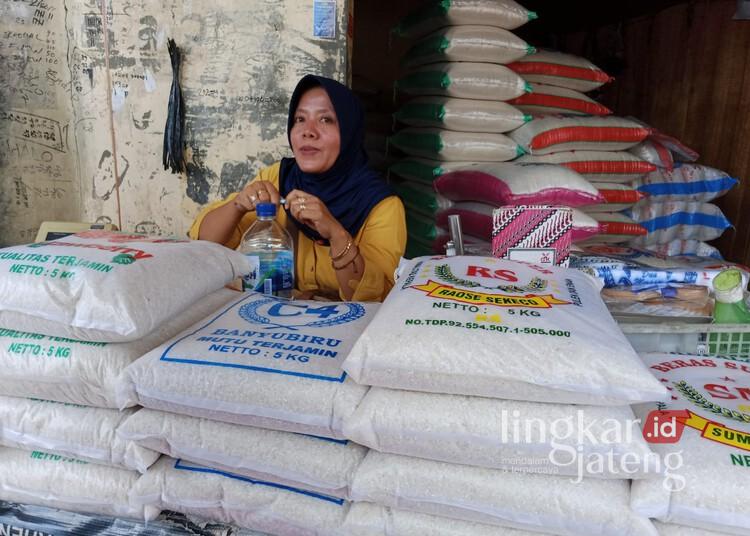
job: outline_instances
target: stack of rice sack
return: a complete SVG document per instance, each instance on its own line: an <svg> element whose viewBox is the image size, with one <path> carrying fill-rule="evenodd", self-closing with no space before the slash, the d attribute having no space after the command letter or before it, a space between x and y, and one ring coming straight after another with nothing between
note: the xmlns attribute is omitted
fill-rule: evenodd
<svg viewBox="0 0 750 536"><path fill-rule="evenodd" d="M412 97L393 115L403 127L390 138L389 144L409 156L427 159L433 164L461 162L500 162L512 160L523 153L523 149L505 134L530 120L530 116L506 102L530 91L530 84L505 66L532 53L534 49L510 31L537 17L513 0L492 0L443 2L435 0L405 18L394 30L395 34L415 41L402 60L405 74L396 81L396 89L402 94ZM432 216L419 204L414 205L412 196L405 196L410 254L432 252L432 242L438 238ZM402 188L411 189L413 179L391 168L391 172L406 180Z"/></svg>
<svg viewBox="0 0 750 536"><path fill-rule="evenodd" d="M352 349L343 366L356 382L372 386L356 410L344 420L343 431L348 438L372 448L355 474L350 493L354 503L346 520L352 534L389 534L393 536L420 534L529 534L539 532L564 535L657 535L649 519L630 510L630 480L661 472L657 460L642 437L628 403L666 399L666 389L649 374L603 305L596 280L574 270L538 267L493 258L462 256L417 258L404 264L396 285ZM412 522L393 527L389 520L411 515ZM411 532L403 527L417 526L434 528Z"/></svg>
<svg viewBox="0 0 750 536"><path fill-rule="evenodd" d="M128 496L140 476L158 458L158 454L116 435L126 419L138 414L133 404L118 412L114 389L119 375L133 361L228 301L235 293L221 287L249 269L245 256L215 244L94 231L52 241L0 249L0 484L0 500L18 502L119 517L150 518L159 513L131 503Z"/></svg>
<svg viewBox="0 0 750 536"><path fill-rule="evenodd" d="M647 248L666 255L692 255L711 256L711 247L704 242L719 238L732 224L712 201L726 194L738 181L721 170L694 163L678 163L671 170L660 168L633 182L633 187L647 194L648 198L640 201L624 213L647 229L648 233L629 242L633 246Z"/></svg>
<svg viewBox="0 0 750 536"><path fill-rule="evenodd" d="M631 187L630 182L656 169L655 165L628 151L646 139L649 134L648 128L630 119L612 116L610 110L587 97L582 93L597 89L612 79L592 62L580 57L550 50L542 50L511 65L509 67L534 84L536 94L520 97L514 104L534 115L535 119L510 135L530 153L514 161L520 164L540 163L561 165L578 172L602 193L607 202L581 207L586 214L578 217L588 222L590 233L575 240L599 243L624 242L635 236L644 235L646 230L620 211L641 200L645 195Z"/></svg>
<svg viewBox="0 0 750 536"><path fill-rule="evenodd" d="M348 514L351 482L368 449L344 439L342 422L354 412L368 388L354 383L340 366L357 338L376 311L378 304L340 303L283 300L254 293L245 293L131 364L123 373L117 391L121 405L140 404L145 408L129 418L117 431L121 438L166 455L144 474L131 494L133 502L156 510L165 509L273 534L336 534Z"/></svg>
<svg viewBox="0 0 750 536"><path fill-rule="evenodd" d="M656 524L662 536L695 535L708 536L728 534L750 535L750 490L746 484L750 458L750 413L747 406L750 362L747 358L650 353L640 356L658 380L670 390L670 399L665 403L636 405L633 409L643 422L644 432L659 440L651 446L666 463L665 478L634 481L632 488L631 505L634 511L658 520Z"/></svg>

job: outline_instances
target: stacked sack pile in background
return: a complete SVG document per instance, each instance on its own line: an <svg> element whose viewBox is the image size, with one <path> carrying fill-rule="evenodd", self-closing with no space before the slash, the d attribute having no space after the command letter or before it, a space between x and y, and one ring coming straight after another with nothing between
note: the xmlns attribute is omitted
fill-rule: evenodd
<svg viewBox="0 0 750 536"><path fill-rule="evenodd" d="M0 249L0 427L0 499L105 515L144 519L144 508L130 504L129 495L140 475L156 461L158 455L116 435L126 419L138 413L133 404L118 412L114 387L121 372L137 358L207 315L237 293L220 288L248 268L244 256L215 244L92 231L60 240Z"/></svg>
<svg viewBox="0 0 750 536"><path fill-rule="evenodd" d="M611 111L584 94L612 80L607 74L585 58L548 50L536 51L507 31L485 25L514 28L533 17L517 3L485 1L467 3L437 4L411 14L396 28L396 34L413 37L442 26L414 44L402 62L413 70L395 84L400 91L413 95L427 95L408 101L393 115L398 122L408 126L392 135L389 144L409 155L390 166L391 176L404 179L395 186L406 205L410 240L407 256L445 251L448 215L461 215L468 252L488 254L492 232L492 210L500 205L547 204L573 207L573 241L579 245L625 243L670 255L704 253L711 250L701 242L716 238L730 225L719 209L707 202L729 190L735 181L718 170L686 163L673 167L673 151L681 160L695 160L698 155L675 140L634 119L613 116ZM508 69L523 79L509 78Z"/></svg>
<svg viewBox="0 0 750 536"><path fill-rule="evenodd" d="M406 74L396 81L396 89L401 93L415 97L404 104L395 114L396 121L407 126L390 137L389 144L412 157L392 166L390 171L406 181L396 186L406 205L410 254L432 252L432 242L439 237L433 220L442 203L418 177L403 171L414 163L438 168L443 164L510 161L523 153L523 149L505 134L529 121L531 117L506 102L531 90L529 84L505 66L531 53L535 50L510 31L535 18L534 14L512 0L490 2L434 2L406 17L394 30L397 35L415 40L402 59Z"/></svg>

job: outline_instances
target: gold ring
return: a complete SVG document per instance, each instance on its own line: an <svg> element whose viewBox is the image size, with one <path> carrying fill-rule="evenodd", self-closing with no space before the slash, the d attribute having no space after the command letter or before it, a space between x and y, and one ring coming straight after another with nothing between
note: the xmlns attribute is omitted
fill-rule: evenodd
<svg viewBox="0 0 750 536"><path fill-rule="evenodd" d="M249 197L252 202L254 203L256 199L256 196L254 195L250 195Z"/></svg>
<svg viewBox="0 0 750 536"><path fill-rule="evenodd" d="M300 204L300 211L306 210L306 207L304 203Z"/></svg>

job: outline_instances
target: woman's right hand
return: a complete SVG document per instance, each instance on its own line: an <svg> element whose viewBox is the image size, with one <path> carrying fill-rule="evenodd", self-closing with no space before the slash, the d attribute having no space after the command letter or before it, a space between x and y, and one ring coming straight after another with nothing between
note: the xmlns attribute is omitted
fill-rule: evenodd
<svg viewBox="0 0 750 536"><path fill-rule="evenodd" d="M280 195L277 189L271 182L265 181L253 181L244 187L238 194L233 201L235 208L242 212L254 211L257 203L274 203L278 207L280 200Z"/></svg>

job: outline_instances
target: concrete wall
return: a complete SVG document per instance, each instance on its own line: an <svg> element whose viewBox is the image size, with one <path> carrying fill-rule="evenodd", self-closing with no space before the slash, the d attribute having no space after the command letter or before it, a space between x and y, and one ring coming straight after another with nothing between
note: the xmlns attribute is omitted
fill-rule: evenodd
<svg viewBox="0 0 750 536"><path fill-rule="evenodd" d="M343 81L347 80L347 0L318 0L318 7L335 7L335 37L325 38L314 36L313 0L3 0L0 4L0 245L30 242L42 220L113 222L125 230L184 235L199 207L241 187L259 169L288 154L285 130L287 102L297 80L306 73L318 73ZM186 108L186 172L176 175L162 169L163 135L172 76L166 38L173 38L183 53L181 81Z"/></svg>

